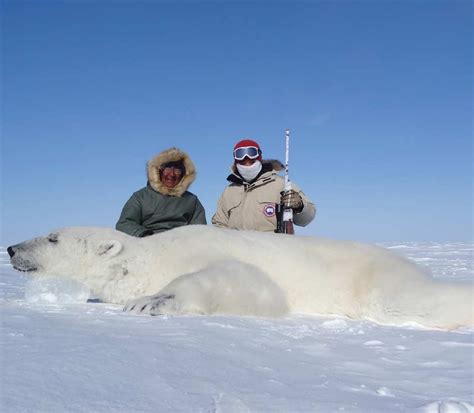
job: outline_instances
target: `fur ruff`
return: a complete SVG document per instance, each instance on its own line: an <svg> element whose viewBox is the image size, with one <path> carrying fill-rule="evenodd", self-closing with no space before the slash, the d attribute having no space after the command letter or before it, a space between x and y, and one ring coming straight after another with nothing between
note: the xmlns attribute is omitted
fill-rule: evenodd
<svg viewBox="0 0 474 413"><path fill-rule="evenodd" d="M147 163L147 173L148 181L152 188L163 195L174 196L179 197L183 195L194 181L196 177L196 169L190 157L183 151L174 147L164 151L157 155ZM160 169L163 164L170 162L175 162L177 161L182 161L185 168L185 173L177 185L173 188L168 188L160 181Z"/></svg>

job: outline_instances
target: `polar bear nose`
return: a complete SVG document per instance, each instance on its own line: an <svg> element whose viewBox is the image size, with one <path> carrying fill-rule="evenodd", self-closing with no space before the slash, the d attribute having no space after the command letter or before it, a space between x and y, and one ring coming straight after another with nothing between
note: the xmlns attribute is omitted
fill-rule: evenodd
<svg viewBox="0 0 474 413"><path fill-rule="evenodd" d="M15 254L15 251L14 250L11 246L7 248L7 251L11 259Z"/></svg>

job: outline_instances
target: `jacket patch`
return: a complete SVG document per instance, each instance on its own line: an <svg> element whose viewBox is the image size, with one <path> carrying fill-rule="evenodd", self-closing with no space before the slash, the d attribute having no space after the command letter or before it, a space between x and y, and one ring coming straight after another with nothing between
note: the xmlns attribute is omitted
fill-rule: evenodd
<svg viewBox="0 0 474 413"><path fill-rule="evenodd" d="M266 204L265 206L264 204L263 212L266 217L271 217L275 216L276 209L275 204Z"/></svg>

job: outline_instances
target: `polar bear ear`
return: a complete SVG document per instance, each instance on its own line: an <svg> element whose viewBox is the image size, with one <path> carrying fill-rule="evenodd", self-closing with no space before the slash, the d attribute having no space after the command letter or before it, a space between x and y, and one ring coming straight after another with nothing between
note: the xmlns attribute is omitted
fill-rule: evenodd
<svg viewBox="0 0 474 413"><path fill-rule="evenodd" d="M123 247L123 245L120 241L114 240L109 240L111 241L107 241L101 242L96 251L98 255L103 256L111 257L115 256L120 253Z"/></svg>

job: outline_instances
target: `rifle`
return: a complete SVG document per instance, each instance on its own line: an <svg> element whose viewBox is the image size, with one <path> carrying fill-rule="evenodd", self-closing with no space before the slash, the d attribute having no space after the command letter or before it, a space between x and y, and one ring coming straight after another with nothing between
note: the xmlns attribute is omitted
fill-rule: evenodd
<svg viewBox="0 0 474 413"><path fill-rule="evenodd" d="M277 229L274 231L278 233L290 234L294 234L293 215L293 210L290 208L286 208L281 204L276 204ZM292 189L291 183L289 179L289 145L290 131L286 128L285 135L285 148L286 146L285 154L285 184L284 191L286 192Z"/></svg>

